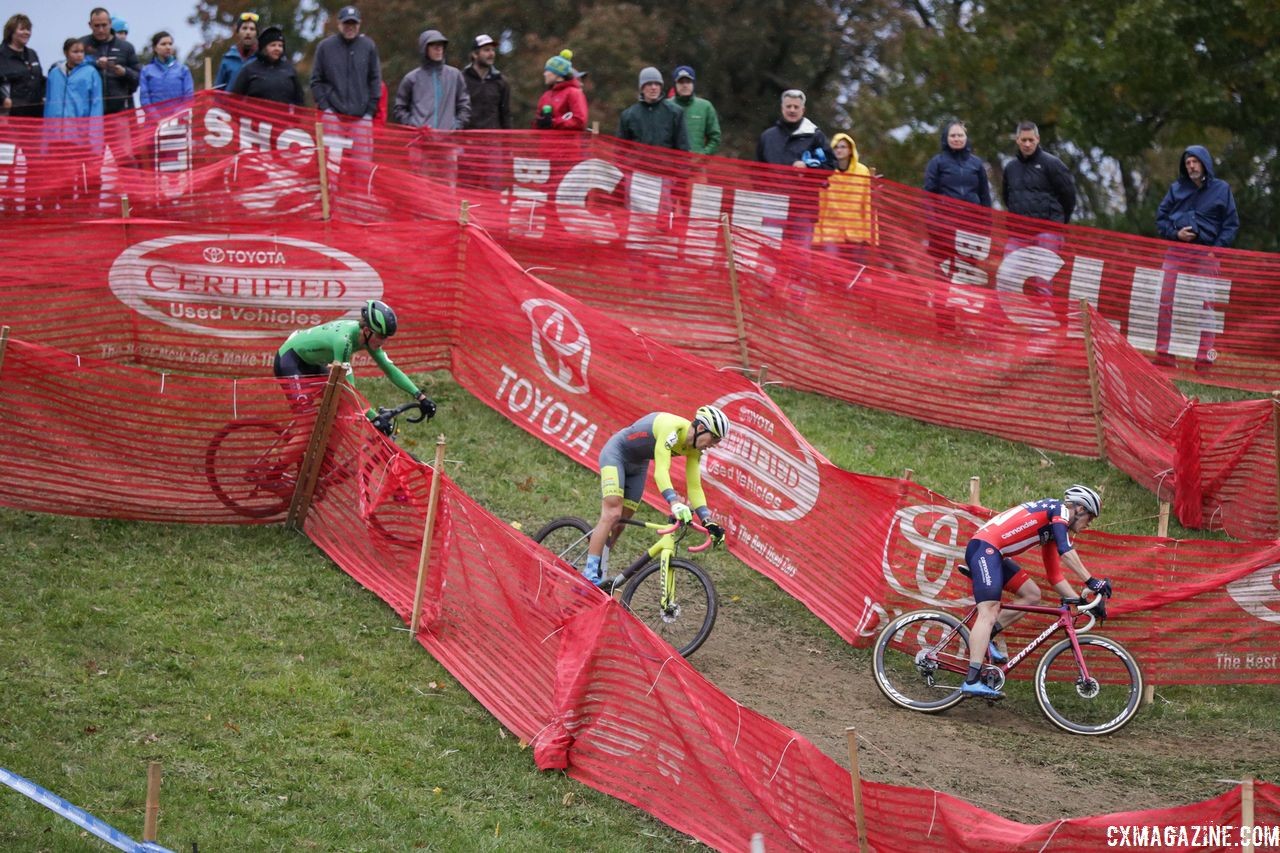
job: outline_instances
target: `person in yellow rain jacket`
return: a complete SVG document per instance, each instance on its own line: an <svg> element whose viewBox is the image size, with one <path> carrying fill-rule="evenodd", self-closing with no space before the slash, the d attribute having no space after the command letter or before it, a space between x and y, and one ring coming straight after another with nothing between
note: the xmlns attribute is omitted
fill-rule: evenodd
<svg viewBox="0 0 1280 853"><path fill-rule="evenodd" d="M814 244L823 250L855 262L865 262L866 248L875 242L875 226L871 197L871 170L859 161L856 144L848 133L837 133L832 140L832 149L836 159L836 168L820 198L819 215L815 231Z"/></svg>

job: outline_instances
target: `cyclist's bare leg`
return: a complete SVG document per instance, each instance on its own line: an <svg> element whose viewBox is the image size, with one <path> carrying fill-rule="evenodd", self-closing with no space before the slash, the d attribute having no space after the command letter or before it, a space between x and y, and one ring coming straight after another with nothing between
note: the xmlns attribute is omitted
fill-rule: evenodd
<svg viewBox="0 0 1280 853"><path fill-rule="evenodd" d="M1012 603L1025 606L1034 606L1039 604L1041 600L1041 592L1037 584L1032 579L1028 578L1016 589ZM997 620L1001 631L1026 615L1023 611L1007 609L1002 609ZM1001 638L997 637L996 641L1001 652L1007 656L1007 648Z"/></svg>
<svg viewBox="0 0 1280 853"><path fill-rule="evenodd" d="M606 545L611 545L617 538L621 531L614 528L622 528L621 519L631 515L624 506L622 497L614 496L607 496L602 499L601 513L597 524L591 535L588 550L589 555L599 557L603 552Z"/></svg>
<svg viewBox="0 0 1280 853"><path fill-rule="evenodd" d="M991 638L993 628L1000 614L1001 605L999 601L985 601L977 603L977 613L970 631L970 639L969 643L971 672L974 667L981 667Z"/></svg>

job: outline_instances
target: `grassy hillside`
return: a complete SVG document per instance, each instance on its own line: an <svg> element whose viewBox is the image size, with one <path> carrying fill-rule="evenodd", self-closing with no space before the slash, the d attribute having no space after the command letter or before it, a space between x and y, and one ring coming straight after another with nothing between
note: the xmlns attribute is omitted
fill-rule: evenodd
<svg viewBox="0 0 1280 853"><path fill-rule="evenodd" d="M0 556L7 574L0 596L0 762L139 837L147 760L165 764L159 841L172 849L239 850L649 850L668 847L683 837L633 809L534 766L531 756L415 643L388 609L329 562L305 538L272 528L149 525L40 516L0 510ZM913 467L917 481L948 495L967 495L969 476L983 475L983 503L999 507L1079 481L1106 486L1108 531L1153 533L1155 499L1103 463L1049 455L963 431L941 429L780 390L774 396L815 446L845 468L889 475ZM529 530L555 514L593 514L598 507L597 477L534 440L438 374L428 380L442 413L433 424L403 437L403 443L427 456L438 428L447 434L450 474L492 512ZM726 596L738 601L722 618L783 626L865 671L865 653L850 650L796 603L732 558L717 552L708 561ZM1221 733L1224 714L1269 732L1280 728L1274 691L1206 690L1167 721L1182 733ZM7 789L0 792L0 849L97 850L66 822ZM1204 756L1171 756L1158 772L1173 774ZM365 392L389 400L394 391L373 383Z"/></svg>

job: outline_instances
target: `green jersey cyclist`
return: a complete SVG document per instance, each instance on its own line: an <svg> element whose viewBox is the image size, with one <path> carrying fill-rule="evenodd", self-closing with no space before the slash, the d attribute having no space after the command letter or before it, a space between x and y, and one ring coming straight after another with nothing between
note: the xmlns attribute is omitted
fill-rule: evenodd
<svg viewBox="0 0 1280 853"><path fill-rule="evenodd" d="M382 348L388 338L396 334L397 320L392 309L382 301L370 299L361 309L359 320L340 320L292 332L280 348L274 359L273 370L275 376L284 380L285 392L295 412L306 411L312 404L311 396L298 381L298 377L327 375L330 362L340 362L345 366L348 382L353 378L351 363L354 352L365 350L393 384L417 400L423 413L430 419L437 411L434 402L395 365ZM289 462L302 456L309 437L307 433L299 432L289 438L282 457ZM379 420L376 410L371 408L365 414L382 432L389 432L390 424Z"/></svg>
<svg viewBox="0 0 1280 853"><path fill-rule="evenodd" d="M631 517L639 506L644 492L650 462L655 463L654 480L665 499L669 502L672 515L680 522L690 522L695 511L704 526L717 542L723 542L724 529L712 521L700 480L700 460L703 452L718 443L729 434L729 422L719 407L701 406L691 421L670 413L654 411L613 435L606 443L599 457L602 492L602 506L600 518L590 537L584 576L598 586L605 582L602 558L617 540L624 528L620 521ZM685 457L688 504L682 502L672 483L670 468L674 456Z"/></svg>

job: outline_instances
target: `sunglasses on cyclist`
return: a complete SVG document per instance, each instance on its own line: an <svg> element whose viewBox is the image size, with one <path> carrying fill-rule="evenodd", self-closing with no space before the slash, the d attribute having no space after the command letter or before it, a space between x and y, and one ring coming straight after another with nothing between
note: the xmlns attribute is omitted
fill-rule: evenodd
<svg viewBox="0 0 1280 853"><path fill-rule="evenodd" d="M245 12L238 15L238 20L242 22L248 21L256 23L260 21L260 16L258 13L250 12Z"/></svg>

